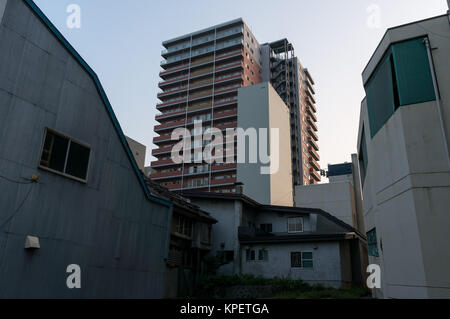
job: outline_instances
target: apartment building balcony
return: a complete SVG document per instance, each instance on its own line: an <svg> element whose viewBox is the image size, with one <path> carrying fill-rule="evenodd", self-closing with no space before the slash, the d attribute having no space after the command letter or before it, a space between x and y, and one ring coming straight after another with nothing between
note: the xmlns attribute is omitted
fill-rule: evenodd
<svg viewBox="0 0 450 319"><path fill-rule="evenodd" d="M307 128L308 132L312 138L316 141L318 141L318 137L314 130L311 126L307 126L309 127Z"/></svg>
<svg viewBox="0 0 450 319"><path fill-rule="evenodd" d="M316 142L313 138L308 137L308 141L309 145L313 147L316 151L319 151L319 147L317 143Z"/></svg>
<svg viewBox="0 0 450 319"><path fill-rule="evenodd" d="M186 74L182 74L184 75L177 76L164 81L160 81L158 84L159 88L164 89L164 87L168 86L169 85L175 84L178 82L187 81L188 77L188 75Z"/></svg>
<svg viewBox="0 0 450 319"><path fill-rule="evenodd" d="M309 145L308 150L311 155L316 161L320 161L320 157L318 153L317 153L311 145L310 147Z"/></svg>
<svg viewBox="0 0 450 319"><path fill-rule="evenodd" d="M320 166L315 159L311 156L309 158L309 162L312 167L317 171L320 171Z"/></svg>
<svg viewBox="0 0 450 319"><path fill-rule="evenodd" d="M187 91L188 87L187 85L183 86L176 87L172 89L166 89L165 91L161 92L158 93L157 96L159 99L166 98L170 97L170 96L179 94L184 92Z"/></svg>
<svg viewBox="0 0 450 319"><path fill-rule="evenodd" d="M236 97L231 98L220 101L215 101L214 104L214 108L225 107L237 104L238 101Z"/></svg>
<svg viewBox="0 0 450 319"><path fill-rule="evenodd" d="M214 120L224 119L227 118L236 117L237 115L237 109L233 109L231 110L226 111L219 113L215 112L214 115Z"/></svg>
<svg viewBox="0 0 450 319"><path fill-rule="evenodd" d="M185 123L186 123L184 119L181 120L163 124L157 125L153 128L155 132L159 132L164 130L173 129L180 127L184 127Z"/></svg>
<svg viewBox="0 0 450 319"><path fill-rule="evenodd" d="M169 142L172 141L171 136L171 134L166 134L153 138L153 143L156 145L158 145L165 142Z"/></svg>
<svg viewBox="0 0 450 319"><path fill-rule="evenodd" d="M310 170L310 174L316 182L320 182L321 180L321 178L318 172L312 168Z"/></svg>
<svg viewBox="0 0 450 319"><path fill-rule="evenodd" d="M311 100L312 104L315 104L316 103L315 99L309 90L306 90L307 98L308 96Z"/></svg>
<svg viewBox="0 0 450 319"><path fill-rule="evenodd" d="M170 172L157 172L153 173L150 175L150 179L154 180L158 180L170 178L178 178L182 176L182 172L180 171L174 171Z"/></svg>
<svg viewBox="0 0 450 319"><path fill-rule="evenodd" d="M305 74L312 85L316 84L315 83L308 69L306 67L304 70Z"/></svg>
<svg viewBox="0 0 450 319"><path fill-rule="evenodd" d="M309 96L306 96L305 99L306 102L309 107L311 107L311 108L316 114L317 110L315 105L316 104L312 102Z"/></svg>
<svg viewBox="0 0 450 319"><path fill-rule="evenodd" d="M309 125L313 128L316 133L318 130L317 126L310 116L307 116L307 121Z"/></svg>
<svg viewBox="0 0 450 319"><path fill-rule="evenodd" d="M216 59L214 60L213 55L211 55L211 59L200 60L200 62L191 64L187 63L182 65L175 66L159 73L160 77L165 80L158 83L160 87L180 81L185 80L187 75L183 74L176 76L179 73L186 73L190 68L192 72L199 68L206 67L213 64L215 61L216 63L228 60L229 59L233 59L237 57L242 56L242 49L233 51L221 53L216 55Z"/></svg>
<svg viewBox="0 0 450 319"><path fill-rule="evenodd" d="M161 123L161 124L165 122L168 119L174 118L181 117L185 116L186 112L185 108L172 112L166 112L159 114L155 116L155 120Z"/></svg>
<svg viewBox="0 0 450 319"><path fill-rule="evenodd" d="M171 153L173 146L174 145L168 145L170 146L165 146L157 148L152 150L152 154L153 156L158 155L164 154Z"/></svg>
<svg viewBox="0 0 450 319"><path fill-rule="evenodd" d="M160 109L175 105L182 103L186 103L187 101L187 97L182 97L184 98L177 99L171 100L173 101L168 101L160 103L157 104L157 109Z"/></svg>
<svg viewBox="0 0 450 319"><path fill-rule="evenodd" d="M237 122L233 122L231 123L222 124L220 123L215 124L215 127L218 129L222 130L222 131L227 129L228 128L236 128L237 126Z"/></svg>
<svg viewBox="0 0 450 319"><path fill-rule="evenodd" d="M164 81L159 82L159 86L162 90L166 86L176 84L179 82L187 81L189 75L185 74L173 77L169 77L170 75L182 72L186 73L190 68L191 73L190 74L191 79L212 74L213 74L213 67L209 65L211 65L215 61L210 61L195 65L189 65L177 68L160 73L160 77L164 79ZM241 60L223 64L216 67L216 72L234 69L237 68L244 68ZM240 50L234 53L225 55L216 59L216 63L227 59L236 57L242 55L242 51ZM209 66L209 67L208 72L198 72L197 70Z"/></svg>
<svg viewBox="0 0 450 319"><path fill-rule="evenodd" d="M154 168L167 166L176 165L180 165L175 163L174 163L172 159L168 159L164 160L160 160L154 161L151 163L151 167Z"/></svg>
<svg viewBox="0 0 450 319"><path fill-rule="evenodd" d="M212 33L208 36L203 37L199 39L193 39L192 42L190 40L180 45L174 47L170 47L161 51L161 56L166 58L172 55L177 54L181 52L199 47L207 44L211 44L219 40L226 40L224 39L235 37L243 34L243 27L239 28L241 29L235 28L228 30L222 31L216 34Z"/></svg>
<svg viewBox="0 0 450 319"><path fill-rule="evenodd" d="M229 178L225 179L212 179L210 185L211 183L211 187L216 187L223 186L234 185L236 182L236 178Z"/></svg>
<svg viewBox="0 0 450 319"><path fill-rule="evenodd" d="M312 109L310 108L312 107L307 106L306 109L308 116L309 116L315 121L313 122L317 122L317 118Z"/></svg>
<svg viewBox="0 0 450 319"><path fill-rule="evenodd" d="M211 171L214 172L215 172L233 171L237 169L237 164L234 163L234 164L214 164L211 167Z"/></svg>
<svg viewBox="0 0 450 319"><path fill-rule="evenodd" d="M241 38L228 43L225 43L222 45L219 44L214 47L206 47L200 50L194 50L189 53L184 54L176 57L175 58L171 57L162 61L161 61L160 65L165 69L169 68L170 66L182 63L183 65L187 64L185 62L195 57L199 57L207 55L212 53L215 51L219 51L237 46L243 46L243 39Z"/></svg>

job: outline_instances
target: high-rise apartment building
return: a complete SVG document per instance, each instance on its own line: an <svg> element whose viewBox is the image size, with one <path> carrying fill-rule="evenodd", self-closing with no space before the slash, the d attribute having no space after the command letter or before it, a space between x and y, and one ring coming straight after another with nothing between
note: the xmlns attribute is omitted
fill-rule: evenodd
<svg viewBox="0 0 450 319"><path fill-rule="evenodd" d="M183 127L196 134L202 132L194 132L194 121L202 120L204 130L209 127L213 127L224 130L237 127L237 92L240 87L252 85L261 81L260 68L260 47L252 33L240 18L229 22L163 42L165 49L161 54L165 60L160 64L164 70L159 74L162 79L158 86L164 91L157 96L161 101L156 108L162 113L155 118L162 124L155 127L155 132L159 134L153 141L159 147L151 152L158 160L152 163L152 179L172 190L193 189L228 192L235 190L237 164L175 164L171 158L171 151L176 142L171 140L171 134L174 128ZM194 145L194 147L201 147L205 145Z"/></svg>
<svg viewBox="0 0 450 319"><path fill-rule="evenodd" d="M261 47L262 75L263 81L270 81L275 89L286 104L290 111L291 149L293 180L294 185L301 185L316 184L321 181L320 172L320 167L317 161L320 161L317 131L318 131L315 101L314 81L308 70L302 66L299 60L295 55L294 47L286 38L275 42L264 44Z"/></svg>
<svg viewBox="0 0 450 319"><path fill-rule="evenodd" d="M268 55L267 61L263 55L264 51L248 27L241 18L163 42L164 49L162 53L163 60L160 65L164 69L160 74L162 81L158 84L162 91L158 96L161 101L156 108L162 113L155 117L160 124L154 127L159 136L153 139L157 147L151 154L158 159L152 163L151 179L173 191L190 190L227 192L236 192L236 182L242 182L237 175L237 164L221 164L193 163L197 160L192 157L192 163L175 164L171 157L172 148L180 141L171 139L172 131L177 128L186 128L193 135L202 134L206 129L213 127L222 130L225 139L227 128L236 128L238 124L238 90L242 87L251 86L264 81L277 85L277 92L287 105L287 95L296 100L289 107L292 116L294 109L298 108L298 116L291 120L291 133L296 139L296 148L292 152L295 156L294 184L309 184L320 180L318 162L315 108L312 87L314 83L308 72L304 70L294 56L288 64L294 66L285 82L291 94L282 96L283 90L277 81L281 81L276 75L276 58L280 58L282 54L277 52L274 56ZM210 142L192 143L192 150L200 149ZM203 130L198 132L194 130L195 121L202 120ZM237 148L235 140L224 145L225 151L229 148ZM304 148L300 142L303 137L305 141ZM311 160L315 166L311 172ZM302 127L306 133L302 136ZM264 78L267 71L269 75ZM305 157L301 156L303 150Z"/></svg>

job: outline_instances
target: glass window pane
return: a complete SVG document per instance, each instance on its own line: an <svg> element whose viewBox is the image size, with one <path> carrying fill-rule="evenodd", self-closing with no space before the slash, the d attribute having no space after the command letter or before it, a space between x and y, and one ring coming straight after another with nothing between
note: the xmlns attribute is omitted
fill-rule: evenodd
<svg viewBox="0 0 450 319"><path fill-rule="evenodd" d="M54 134L50 132L47 132L47 135L51 135L53 138L53 144L50 153L50 159L48 167L52 169L60 172L64 172L64 168L69 140L67 138Z"/></svg>
<svg viewBox="0 0 450 319"><path fill-rule="evenodd" d="M303 260L303 268L313 268L313 261L311 260Z"/></svg>
<svg viewBox="0 0 450 319"><path fill-rule="evenodd" d="M66 169L66 173L72 176L85 180L87 176L89 160L90 153L90 149L75 142L71 142L67 164Z"/></svg>
<svg viewBox="0 0 450 319"><path fill-rule="evenodd" d="M302 257L304 259L312 259L313 257L312 252L303 252Z"/></svg>

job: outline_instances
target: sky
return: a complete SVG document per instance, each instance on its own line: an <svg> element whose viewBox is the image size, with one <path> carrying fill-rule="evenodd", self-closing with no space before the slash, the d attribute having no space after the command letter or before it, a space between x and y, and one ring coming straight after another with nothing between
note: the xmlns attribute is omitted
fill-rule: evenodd
<svg viewBox="0 0 450 319"><path fill-rule="evenodd" d="M294 45L296 54L303 66L308 68L315 81L321 167L326 168L328 164L333 164L351 161L351 154L356 152L360 104L365 95L361 77L361 73L384 34L387 28L446 13L447 0L381 0L377 1L355 0L338 1L324 0L228 0L224 1L210 0L130 0L126 1L110 0L35 0L36 3L98 75L125 134L147 146L147 165L152 160L151 150L156 147L153 143L157 98L162 45L165 40L241 17L251 29L258 42L264 43L286 38ZM81 10L80 28L69 28L67 24L68 13L67 9L70 4L77 4Z"/></svg>

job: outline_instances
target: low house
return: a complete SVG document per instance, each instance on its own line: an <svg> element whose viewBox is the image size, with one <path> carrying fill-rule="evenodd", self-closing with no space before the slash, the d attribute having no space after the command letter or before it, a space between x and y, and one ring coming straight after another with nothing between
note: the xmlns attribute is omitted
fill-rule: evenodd
<svg viewBox="0 0 450 319"><path fill-rule="evenodd" d="M243 195L237 194L202 193L191 192L182 194L189 198L203 209L210 212L211 216L218 220L217 224L213 225L212 254L219 257L224 264L218 271L219 274L251 274L259 276L299 279L311 284L321 284L333 287L342 287L354 284L362 284L365 276L366 258L366 244L365 237L354 228L320 209L262 205Z"/></svg>
<svg viewBox="0 0 450 319"><path fill-rule="evenodd" d="M153 196L146 186L110 104L96 74L31 0L0 0L0 298L164 298L166 278L166 259L168 254L172 205L169 201Z"/></svg>
<svg viewBox="0 0 450 319"><path fill-rule="evenodd" d="M173 212L171 224L170 241L170 245L168 257L166 261L167 268L166 297L171 298L180 297L190 295L200 275L205 274L208 270L208 265L205 261L205 257L210 254L211 246L211 235L212 225L218 222L215 219L185 198L172 192L147 178L146 179L147 185L152 195L170 201L173 205Z"/></svg>

